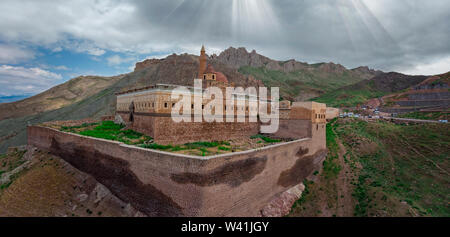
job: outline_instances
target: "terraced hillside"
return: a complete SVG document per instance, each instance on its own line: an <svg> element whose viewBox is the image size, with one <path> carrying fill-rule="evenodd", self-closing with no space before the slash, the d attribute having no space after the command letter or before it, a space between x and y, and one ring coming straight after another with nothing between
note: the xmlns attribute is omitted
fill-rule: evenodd
<svg viewBox="0 0 450 237"><path fill-rule="evenodd" d="M405 91L388 95L383 97L383 107L380 111L391 113L406 113L411 112L412 114L416 113L419 117L428 113L450 112L450 72L447 73L430 77L418 84L413 86Z"/></svg>
<svg viewBox="0 0 450 237"><path fill-rule="evenodd" d="M327 125L327 145L329 153L324 164L323 171L317 172L314 180L305 181L306 187L304 194L294 205L291 216L450 216L450 192L448 188L450 184L450 164L448 159L450 143L450 124L430 124L402 125L384 121L372 122L349 119L338 119Z"/></svg>

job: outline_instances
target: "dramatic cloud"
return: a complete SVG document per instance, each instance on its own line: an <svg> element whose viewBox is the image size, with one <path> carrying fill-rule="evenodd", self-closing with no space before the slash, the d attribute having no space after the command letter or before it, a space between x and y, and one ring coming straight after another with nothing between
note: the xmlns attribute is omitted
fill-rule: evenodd
<svg viewBox="0 0 450 237"><path fill-rule="evenodd" d="M42 91L50 88L60 83L63 76L38 68L31 68L17 67L6 65L0 65L0 96L22 95L25 94L35 94Z"/></svg>
<svg viewBox="0 0 450 237"><path fill-rule="evenodd" d="M446 0L425 1L421 0L401 0L397 1L385 0L316 0L312 1L290 0L188 0L128 0L113 1L69 0L64 1L42 0L1 0L0 5L0 41L31 44L45 47L54 52L59 52L64 49L100 56L109 51L130 55L163 54L174 52L198 53L199 45L204 44L215 53L230 46L243 46L257 51L272 58L282 60L294 58L300 61L312 62L331 61L350 67L365 65L379 69L432 74L450 70L447 59L450 55L450 26L450 2ZM120 63L131 63L113 55L108 61L109 65Z"/></svg>

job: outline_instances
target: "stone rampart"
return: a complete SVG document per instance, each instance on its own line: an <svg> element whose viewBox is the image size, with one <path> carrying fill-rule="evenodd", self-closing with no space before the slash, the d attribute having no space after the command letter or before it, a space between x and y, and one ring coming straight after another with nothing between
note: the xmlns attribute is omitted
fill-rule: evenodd
<svg viewBox="0 0 450 237"><path fill-rule="evenodd" d="M260 216L263 209L270 201L301 182L315 171L319 169L326 155L326 149L324 141L325 130L323 125L318 126L314 125L313 138L306 138L252 150L207 157L201 157L177 154L141 148L107 140L93 138L65 132L43 126L28 126L28 144L48 151L59 156L78 169L91 175L107 187L118 197L149 216Z"/></svg>

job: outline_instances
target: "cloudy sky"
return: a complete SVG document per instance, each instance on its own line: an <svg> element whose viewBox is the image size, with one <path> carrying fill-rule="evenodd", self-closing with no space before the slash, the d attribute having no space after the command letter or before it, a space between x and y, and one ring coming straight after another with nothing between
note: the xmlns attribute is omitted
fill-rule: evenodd
<svg viewBox="0 0 450 237"><path fill-rule="evenodd" d="M294 0L96 0L0 0L0 96L23 95L35 94L79 75L114 75L132 71L135 62L147 58L161 58L173 53L198 53L201 44L205 44L209 53L218 53L229 46L246 48L278 60L294 59L311 63L332 61L350 68L364 65L386 71L397 71L410 74L435 74L450 71L450 1L445 0Z"/></svg>

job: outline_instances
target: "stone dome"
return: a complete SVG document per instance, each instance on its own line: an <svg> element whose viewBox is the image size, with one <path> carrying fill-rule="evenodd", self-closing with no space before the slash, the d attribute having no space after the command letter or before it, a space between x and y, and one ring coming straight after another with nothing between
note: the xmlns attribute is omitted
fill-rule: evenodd
<svg viewBox="0 0 450 237"><path fill-rule="evenodd" d="M227 78L224 74L220 72L216 72L216 78L217 76L216 80L221 82L228 83L228 79Z"/></svg>
<svg viewBox="0 0 450 237"><path fill-rule="evenodd" d="M228 79L227 78L223 73L215 71L214 67L210 64L206 67L205 74L216 74L216 81L227 83L228 83Z"/></svg>

